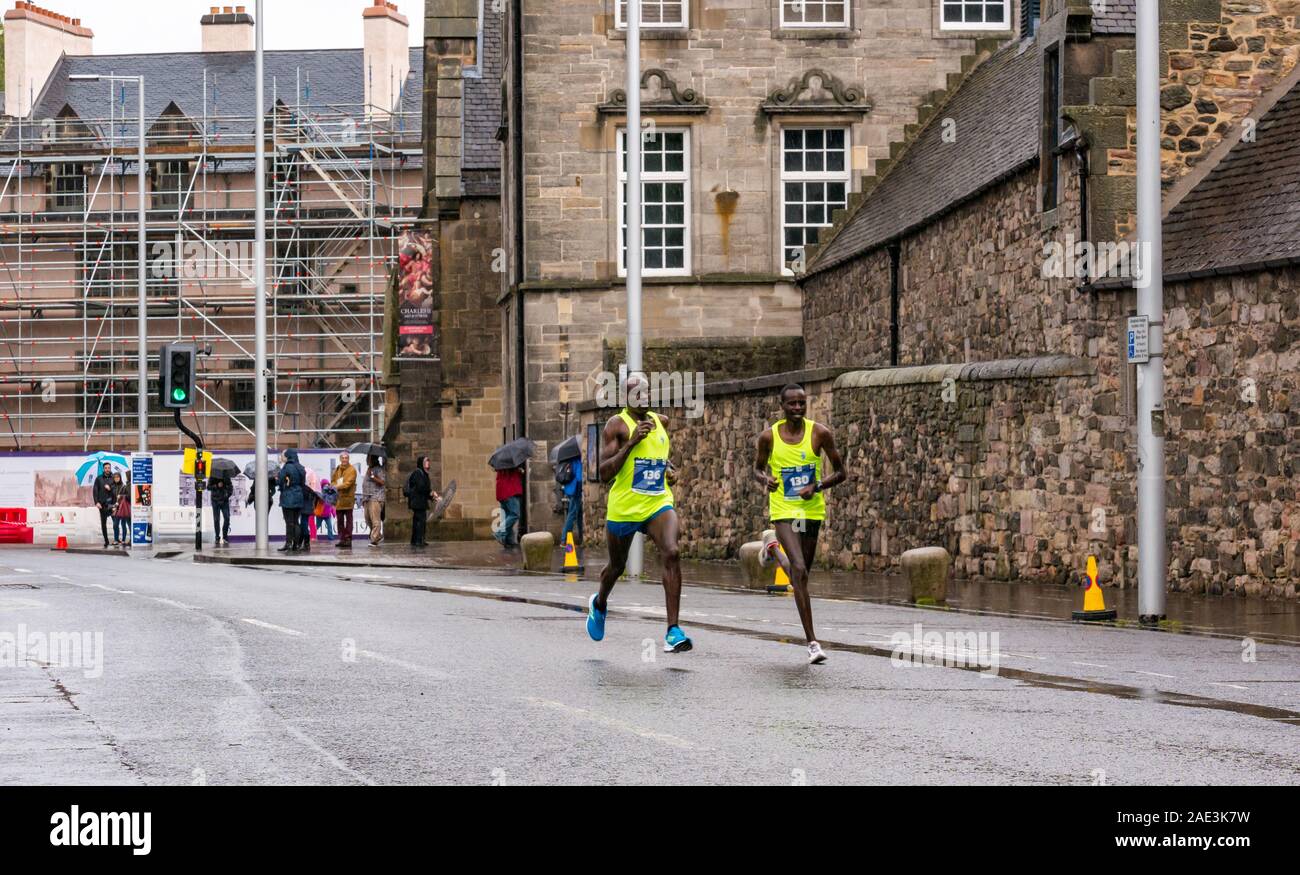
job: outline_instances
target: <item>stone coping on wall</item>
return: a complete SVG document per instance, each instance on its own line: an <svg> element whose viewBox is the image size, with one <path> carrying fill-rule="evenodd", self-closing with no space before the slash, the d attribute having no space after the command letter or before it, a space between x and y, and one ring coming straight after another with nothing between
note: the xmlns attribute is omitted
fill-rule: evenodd
<svg viewBox="0 0 1300 875"><path fill-rule="evenodd" d="M751 378L721 381L705 384L704 393L706 398L728 395L736 395L770 391L792 383L804 384L830 381L855 370L847 367L828 367L764 375ZM576 409L579 413L590 412L603 408L595 398L579 402Z"/></svg>
<svg viewBox="0 0 1300 875"><path fill-rule="evenodd" d="M1096 367L1087 359L1064 355L1048 356L958 364L941 364L853 371L844 373L835 380L834 390L937 383L950 379L959 382L1093 376Z"/></svg>

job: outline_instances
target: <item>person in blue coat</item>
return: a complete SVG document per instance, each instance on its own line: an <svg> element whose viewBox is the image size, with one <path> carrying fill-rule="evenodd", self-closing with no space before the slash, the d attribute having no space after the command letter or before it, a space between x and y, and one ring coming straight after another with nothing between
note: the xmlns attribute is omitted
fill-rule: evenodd
<svg viewBox="0 0 1300 875"><path fill-rule="evenodd" d="M305 469L298 461L297 450L289 449L283 452L278 484L280 493L280 503L286 526L286 544L278 552L297 552L303 545L303 537L306 533L301 531L299 520L305 502Z"/></svg>

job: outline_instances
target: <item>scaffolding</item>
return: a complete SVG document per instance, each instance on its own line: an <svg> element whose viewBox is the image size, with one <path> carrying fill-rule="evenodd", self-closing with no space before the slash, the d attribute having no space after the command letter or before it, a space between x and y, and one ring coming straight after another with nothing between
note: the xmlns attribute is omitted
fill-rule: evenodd
<svg viewBox="0 0 1300 875"><path fill-rule="evenodd" d="M10 120L0 140L0 450L130 449L137 429L137 120L125 89L114 83L106 92L107 116L84 120L68 109L48 121ZM270 433L275 446L335 446L379 436L383 428L382 360L384 304L398 236L417 222L423 198L420 121L418 113L385 112L374 107L306 104L300 74L292 103L282 100L274 83L267 121L267 288ZM211 447L249 447L253 441L255 159L252 116L211 115L206 73L201 118L182 114L174 104L148 123L147 308L150 374L156 374L156 349L167 340L195 341L200 351L199 402L186 417ZM172 418L159 406L150 385L151 447L169 449Z"/></svg>

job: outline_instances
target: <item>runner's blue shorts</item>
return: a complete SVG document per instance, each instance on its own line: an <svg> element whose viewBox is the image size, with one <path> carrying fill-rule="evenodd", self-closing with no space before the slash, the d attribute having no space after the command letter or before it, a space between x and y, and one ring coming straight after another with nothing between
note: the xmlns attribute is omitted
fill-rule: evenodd
<svg viewBox="0 0 1300 875"><path fill-rule="evenodd" d="M657 511L645 520L628 522L614 521L607 521L607 531L610 536L622 539L628 538L638 533L645 533L650 522L658 516L666 511L673 509L673 505L667 505Z"/></svg>

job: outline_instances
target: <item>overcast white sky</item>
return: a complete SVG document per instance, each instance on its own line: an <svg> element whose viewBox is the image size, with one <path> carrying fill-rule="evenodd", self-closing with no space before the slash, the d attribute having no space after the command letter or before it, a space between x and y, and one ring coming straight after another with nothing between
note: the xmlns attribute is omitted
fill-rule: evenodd
<svg viewBox="0 0 1300 875"><path fill-rule="evenodd" d="M101 55L113 54L201 50L199 20L213 5L228 6L246 5L251 13L255 5L253 0L242 0L217 3L192 0L40 0L39 5L58 13L78 18L95 32L94 52ZM362 45L362 9L373 4L371 0L265 0L265 44L267 49L358 48ZM423 37L423 0L397 0L398 9L410 21L411 45L421 45Z"/></svg>

